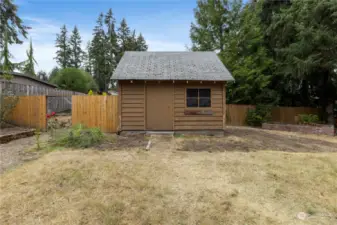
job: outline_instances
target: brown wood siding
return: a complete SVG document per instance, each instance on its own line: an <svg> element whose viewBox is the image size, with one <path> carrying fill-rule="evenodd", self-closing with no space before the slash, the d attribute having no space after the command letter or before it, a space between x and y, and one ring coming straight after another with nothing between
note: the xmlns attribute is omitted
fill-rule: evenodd
<svg viewBox="0 0 337 225"><path fill-rule="evenodd" d="M145 107L144 109L145 101L145 94L144 81L140 81L131 83L130 81L120 81L120 94L119 92L121 103L121 108L120 106L121 114L121 130L145 130Z"/></svg>
<svg viewBox="0 0 337 225"><path fill-rule="evenodd" d="M222 82L216 83L211 82L195 83L176 83L174 86L174 130L208 130L223 129L223 88L224 86ZM186 108L186 88L211 88L211 107L207 108ZM211 111L213 115L185 115L185 110L192 111L198 111L202 110Z"/></svg>

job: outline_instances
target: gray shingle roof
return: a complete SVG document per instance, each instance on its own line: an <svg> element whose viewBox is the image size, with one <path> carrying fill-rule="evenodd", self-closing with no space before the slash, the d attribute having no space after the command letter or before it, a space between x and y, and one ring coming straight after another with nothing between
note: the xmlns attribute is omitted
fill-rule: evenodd
<svg viewBox="0 0 337 225"><path fill-rule="evenodd" d="M125 52L114 73L111 79L122 80L204 80L221 81L234 80L230 73L217 56L215 52Z"/></svg>

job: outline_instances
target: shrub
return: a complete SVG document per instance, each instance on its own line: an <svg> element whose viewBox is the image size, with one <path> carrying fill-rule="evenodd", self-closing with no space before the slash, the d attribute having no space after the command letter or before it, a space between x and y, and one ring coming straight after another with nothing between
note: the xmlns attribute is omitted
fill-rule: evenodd
<svg viewBox="0 0 337 225"><path fill-rule="evenodd" d="M247 113L246 119L246 123L251 126L261 126L262 124L263 123L269 121L271 118L271 107L266 105L257 105L255 109L249 109Z"/></svg>
<svg viewBox="0 0 337 225"><path fill-rule="evenodd" d="M86 72L80 69L72 68L66 68L58 71L54 78L50 81L55 84L59 87L59 88L69 90L81 92L86 93L90 90L97 90L97 85L94 80L92 76Z"/></svg>
<svg viewBox="0 0 337 225"><path fill-rule="evenodd" d="M88 128L81 124L72 127L71 129L61 133L57 135L53 138L53 144L55 145L67 147L80 148L87 148L95 145L99 143L104 139L104 135L100 129L98 128Z"/></svg>
<svg viewBox="0 0 337 225"><path fill-rule="evenodd" d="M304 124L315 124L319 122L319 117L317 115L313 114L300 114L299 117L299 123Z"/></svg>

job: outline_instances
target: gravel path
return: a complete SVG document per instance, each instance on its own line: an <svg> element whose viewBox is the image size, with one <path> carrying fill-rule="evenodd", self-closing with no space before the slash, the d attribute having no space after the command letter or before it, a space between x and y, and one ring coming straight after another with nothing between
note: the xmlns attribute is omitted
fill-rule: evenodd
<svg viewBox="0 0 337 225"><path fill-rule="evenodd" d="M4 144L0 144L0 174L4 172L6 170L21 164L26 161L32 160L37 158L39 154L35 152L26 152L25 150L29 149L35 146L36 142L34 135L33 137L29 137L11 141L11 142ZM41 141L43 141L47 140L48 136L47 134L42 134L40 137Z"/></svg>

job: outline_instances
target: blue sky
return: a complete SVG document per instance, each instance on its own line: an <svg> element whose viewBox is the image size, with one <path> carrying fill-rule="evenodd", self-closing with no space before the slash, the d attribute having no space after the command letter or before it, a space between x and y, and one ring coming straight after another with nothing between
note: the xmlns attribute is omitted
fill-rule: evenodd
<svg viewBox="0 0 337 225"><path fill-rule="evenodd" d="M193 10L196 6L196 0L95 0L16 0L15 2L19 7L19 14L26 24L32 27L29 34L33 41L35 57L38 63L37 70L42 69L48 72L56 65L54 58L56 50L54 46L56 35L63 24L66 24L70 31L76 24L80 31L83 41L83 47L92 36L92 30L95 25L95 22L100 12L107 12L111 7L118 24L122 18L126 18L129 26L138 32L142 32L149 46L149 51L182 51L186 50L186 45L190 46L189 32L190 24L194 19ZM23 61L26 57L25 53L28 46L28 40L22 45L12 46L12 52L16 61Z"/></svg>

